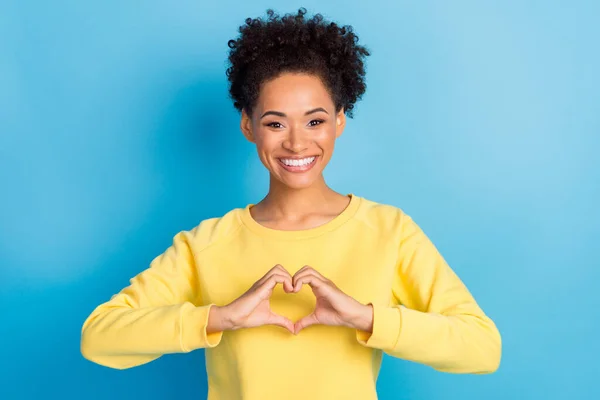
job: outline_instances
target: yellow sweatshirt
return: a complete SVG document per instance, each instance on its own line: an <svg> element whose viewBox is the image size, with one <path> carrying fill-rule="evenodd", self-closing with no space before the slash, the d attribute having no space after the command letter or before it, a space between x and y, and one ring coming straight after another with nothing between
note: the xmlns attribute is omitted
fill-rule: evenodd
<svg viewBox="0 0 600 400"><path fill-rule="evenodd" d="M85 358L101 365L119 369L135 367L169 353L184 353L205 347L209 399L377 399L376 384L383 353L431 366L440 371L455 373L492 373L498 368L501 357L501 338L495 324L485 315L468 290L413 219L398 208L349 194L350 203L342 213L326 224L308 230L284 231L271 229L257 223L249 213L253 204L231 210L222 217L207 219L192 229L175 235L171 246L153 260L148 268L130 280L130 285L96 308L82 326L81 351ZM372 333L344 327L313 325L295 335L276 325L206 334L210 306L227 304L236 299L276 264L280 264L292 274L307 264L331 280L344 292L364 304L372 303L374 316ZM296 321L313 310L316 301L309 286L305 284L297 294L287 294L279 284L274 288L271 304L273 311Z"/></svg>

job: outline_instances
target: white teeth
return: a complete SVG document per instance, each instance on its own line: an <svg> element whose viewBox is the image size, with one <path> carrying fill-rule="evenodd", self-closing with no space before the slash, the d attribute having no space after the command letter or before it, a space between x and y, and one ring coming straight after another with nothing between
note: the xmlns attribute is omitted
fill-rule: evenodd
<svg viewBox="0 0 600 400"><path fill-rule="evenodd" d="M315 157L308 157L310 158L300 159L301 160L293 159L281 159L281 161L285 164L289 166L303 166L311 163L314 161Z"/></svg>

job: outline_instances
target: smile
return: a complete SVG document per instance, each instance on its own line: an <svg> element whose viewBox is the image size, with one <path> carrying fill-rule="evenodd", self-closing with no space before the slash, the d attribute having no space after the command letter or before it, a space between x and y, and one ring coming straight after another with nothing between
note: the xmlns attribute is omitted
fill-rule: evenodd
<svg viewBox="0 0 600 400"><path fill-rule="evenodd" d="M301 159L293 159L279 158L278 160L284 169L290 172L304 172L310 170L316 163L318 156L311 156L313 157L308 157Z"/></svg>

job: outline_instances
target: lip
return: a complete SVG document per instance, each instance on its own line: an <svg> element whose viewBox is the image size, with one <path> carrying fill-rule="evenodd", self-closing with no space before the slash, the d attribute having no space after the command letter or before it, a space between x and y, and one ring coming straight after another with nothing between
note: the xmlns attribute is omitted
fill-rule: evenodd
<svg viewBox="0 0 600 400"><path fill-rule="evenodd" d="M286 159L298 160L307 158L311 157L315 157L315 158L312 163L302 166L289 166L285 164L281 161L283 159L281 158L277 158L278 162L286 171L296 173L300 173L308 171L313 168L319 158L319 156L309 156L305 157L282 157Z"/></svg>

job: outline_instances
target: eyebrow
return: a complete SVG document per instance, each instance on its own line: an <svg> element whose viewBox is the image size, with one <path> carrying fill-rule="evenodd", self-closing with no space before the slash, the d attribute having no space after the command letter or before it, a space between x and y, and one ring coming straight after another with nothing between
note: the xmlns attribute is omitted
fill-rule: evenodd
<svg viewBox="0 0 600 400"><path fill-rule="evenodd" d="M282 112L276 111L267 111L259 118L261 119L268 115L274 115L282 117L286 117L286 114ZM321 107L319 107L308 111L304 114L305 116L314 113L322 111L328 114L326 110Z"/></svg>

